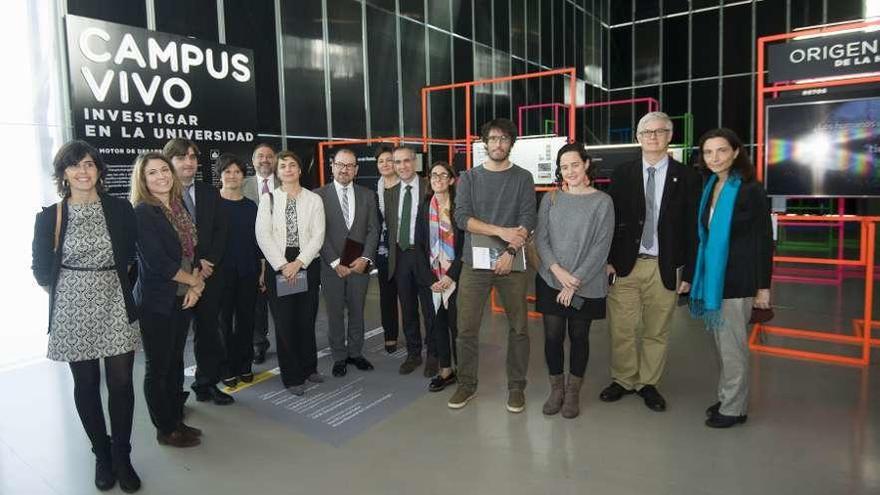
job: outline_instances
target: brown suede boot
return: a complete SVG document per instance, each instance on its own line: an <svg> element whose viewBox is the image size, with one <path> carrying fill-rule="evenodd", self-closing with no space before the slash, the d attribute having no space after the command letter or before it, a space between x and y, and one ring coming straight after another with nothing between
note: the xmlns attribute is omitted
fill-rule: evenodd
<svg viewBox="0 0 880 495"><path fill-rule="evenodd" d="M544 403L542 411L544 415L554 415L558 413L562 407L565 393L565 381L563 373L558 375L550 375L549 377L551 388L550 394L546 402Z"/></svg>
<svg viewBox="0 0 880 495"><path fill-rule="evenodd" d="M562 416L569 419L577 417L579 414L579 393L583 380L583 378L572 375L568 375L568 382L565 387L564 401L562 407Z"/></svg>

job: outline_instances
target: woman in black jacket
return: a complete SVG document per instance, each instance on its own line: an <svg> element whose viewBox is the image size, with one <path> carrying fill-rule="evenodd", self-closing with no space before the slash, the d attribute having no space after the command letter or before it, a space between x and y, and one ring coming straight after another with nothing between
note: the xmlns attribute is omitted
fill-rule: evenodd
<svg viewBox="0 0 880 495"><path fill-rule="evenodd" d="M103 193L103 180L106 168L97 150L84 141L70 141L55 154L53 176L62 200L37 214L32 250L34 278L50 295L48 356L51 360L68 362L73 376L75 405L96 457L95 485L101 490L109 490L117 481L125 492L135 492L141 483L130 462L130 442L134 403L132 376L134 353L140 340L136 326L137 313L127 273L129 260L133 258L137 233L131 204ZM103 357L105 367L112 438L108 437L100 392L100 362Z"/></svg>
<svg viewBox="0 0 880 495"><path fill-rule="evenodd" d="M755 179L755 171L739 138L732 130L722 128L707 132L700 139L698 160L701 167L710 174L704 188L697 220L699 247L690 298L691 314L703 319L708 330L713 332L721 364L717 396L719 400L707 409L706 425L715 428L727 428L746 421L749 389L749 365L748 324L753 307L769 309L772 266L772 236L769 206L763 185Z"/></svg>
<svg viewBox="0 0 880 495"><path fill-rule="evenodd" d="M160 444L178 447L190 447L200 444L201 430L183 424L183 404L180 392L183 382L183 354L187 330L192 317L191 309L197 302L206 285L193 264L197 239L195 227L182 201L182 186L169 161L160 153L147 153L138 157L131 177L131 202L134 206L138 232L137 251L139 274L134 290L134 296L141 313L141 329L145 355L145 369L144 390L151 418L157 429L157 439Z"/></svg>
<svg viewBox="0 0 880 495"><path fill-rule="evenodd" d="M461 270L464 235L462 230L455 225L453 218L456 174L453 168L446 162L438 161L432 165L429 176L432 191L420 202L417 214L414 237L416 249L421 256L417 274L419 285L430 287L433 294L435 313L433 324L440 370L429 382L429 391L439 392L449 385L456 383L456 376L453 367L457 334L456 317L456 285Z"/></svg>

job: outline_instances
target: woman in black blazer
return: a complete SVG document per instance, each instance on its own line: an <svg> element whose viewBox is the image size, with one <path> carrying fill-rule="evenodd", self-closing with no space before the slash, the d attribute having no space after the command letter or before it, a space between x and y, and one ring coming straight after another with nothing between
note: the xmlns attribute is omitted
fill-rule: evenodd
<svg viewBox="0 0 880 495"><path fill-rule="evenodd" d="M157 429L157 439L160 444L178 447L190 447L200 444L201 430L183 424L181 388L183 383L183 354L187 330L192 317L192 308L197 302L205 286L193 263L198 240L195 227L181 200L182 187L169 161L160 153L147 153L138 157L132 173L131 186L131 198L137 220L138 237L137 250L139 274L134 290L134 296L141 312L141 329L146 361L145 368L144 390L151 418Z"/></svg>
<svg viewBox="0 0 880 495"><path fill-rule="evenodd" d="M721 363L721 370L717 395L719 400L707 409L706 425L715 428L725 428L746 422L749 390L749 367L748 324L753 307L769 309L772 266L772 236L769 206L763 185L755 179L755 170L738 136L731 130L722 128L707 132L700 138L698 163L708 174L700 206L697 224L699 245L690 301L691 313L702 318L714 336Z"/></svg>
<svg viewBox="0 0 880 495"><path fill-rule="evenodd" d="M137 491L142 483L130 463L131 437L134 402L132 379L134 352L140 340L135 323L137 315L128 276L129 260L133 258L137 233L131 204L103 193L103 179L106 168L97 150L84 141L73 141L64 145L55 155L53 176L62 200L39 213L36 218L32 250L33 260L32 268L35 279L50 295L48 356L51 360L68 362L73 376L75 405L96 457L95 485L101 490L109 490L117 481L125 492ZM106 372L112 437L108 437L100 392L100 361L103 357Z"/></svg>
<svg viewBox="0 0 880 495"><path fill-rule="evenodd" d="M455 353L455 342L457 337L456 314L456 285L461 271L464 236L463 231L456 225L453 219L456 173L447 162L439 161L432 165L429 176L432 191L420 202L417 214L414 236L416 250L421 255L417 270L418 283L431 289L436 309L433 324L440 369L437 375L432 378L429 384L429 391L437 392L456 382L456 375L452 366Z"/></svg>

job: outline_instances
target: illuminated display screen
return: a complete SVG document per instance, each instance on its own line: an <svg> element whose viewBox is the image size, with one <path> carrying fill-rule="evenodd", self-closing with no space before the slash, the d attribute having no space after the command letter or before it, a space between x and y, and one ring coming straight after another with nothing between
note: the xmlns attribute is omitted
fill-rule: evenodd
<svg viewBox="0 0 880 495"><path fill-rule="evenodd" d="M765 150L766 175L764 180L769 195L834 197L843 196L880 196L880 114L880 97L799 104L767 106L767 130Z"/></svg>

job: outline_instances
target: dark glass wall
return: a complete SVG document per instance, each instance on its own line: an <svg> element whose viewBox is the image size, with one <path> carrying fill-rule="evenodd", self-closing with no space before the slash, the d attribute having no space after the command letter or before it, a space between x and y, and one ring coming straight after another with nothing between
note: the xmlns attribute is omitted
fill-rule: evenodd
<svg viewBox="0 0 880 495"><path fill-rule="evenodd" d="M753 1L711 0L612 0L607 4L608 43L604 50L604 69L611 99L647 96L657 97L663 110L673 116L693 115L695 141L703 131L720 126L731 127L748 143L755 143L754 126L755 45L758 37L788 32L803 27L835 22L853 21L862 18L864 0L757 0ZM608 139L614 142L625 141L625 127L636 122L645 107L639 106L629 112L615 108L609 112ZM673 142L683 142L682 126L677 124Z"/></svg>
<svg viewBox="0 0 880 495"><path fill-rule="evenodd" d="M516 75L563 67L574 67L582 86L583 103L608 99L605 49L608 44L608 17L612 0L223 0L141 0L123 3L106 0L67 0L69 13L234 45L254 50L258 141L297 151L308 171L303 182L316 186L317 166L315 159L317 142L329 139L389 136L422 136L421 90L424 86ZM565 102L568 95L565 79L557 77L489 84L473 88L471 103L471 133L478 134L481 123L496 117L519 119L521 105ZM463 89L432 93L428 101L430 135L439 138L462 138L466 129ZM600 143L607 133L608 111L600 110L580 119L576 132L579 137ZM525 133L553 132L553 110L524 111L522 126ZM447 158L446 146L433 146L432 157ZM559 133L567 132L566 113L559 111Z"/></svg>

